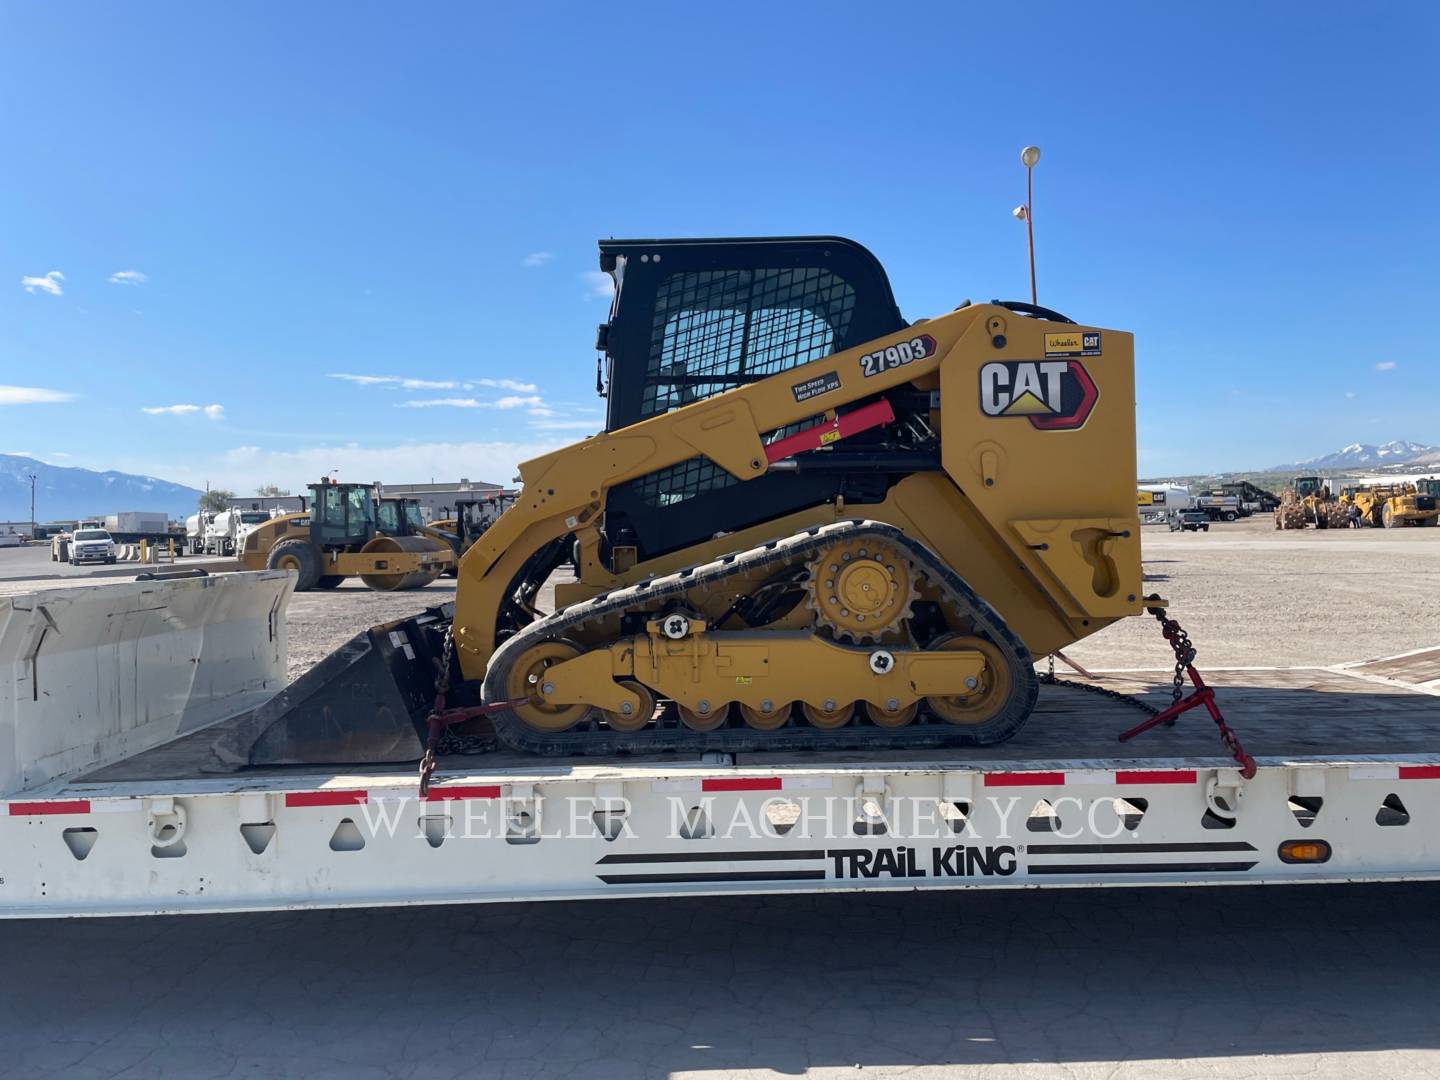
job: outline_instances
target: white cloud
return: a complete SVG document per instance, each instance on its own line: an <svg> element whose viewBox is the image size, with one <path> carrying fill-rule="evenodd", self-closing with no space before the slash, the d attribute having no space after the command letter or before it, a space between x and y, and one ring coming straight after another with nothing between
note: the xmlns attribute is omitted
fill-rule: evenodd
<svg viewBox="0 0 1440 1080"><path fill-rule="evenodd" d="M142 407L142 412L151 415L188 415L202 413L210 420L225 420L225 410L223 405L213 404L203 406L194 404L183 403L165 406Z"/></svg>
<svg viewBox="0 0 1440 1080"><path fill-rule="evenodd" d="M539 389L536 384L509 378L497 378L483 377L465 381L445 379L428 379L388 375L382 376L341 373L331 373L328 377L361 386L379 386L410 391L425 390L472 390L476 387L503 389L522 394L535 394Z"/></svg>
<svg viewBox="0 0 1440 1080"><path fill-rule="evenodd" d="M52 451L49 456L56 458L68 458L72 455L66 452Z"/></svg>
<svg viewBox="0 0 1440 1080"><path fill-rule="evenodd" d="M1387 371L1394 370L1397 366L1396 362L1392 361L1383 361L1375 364L1375 371Z"/></svg>
<svg viewBox="0 0 1440 1080"><path fill-rule="evenodd" d="M538 385L505 378L498 379L490 378L479 378L474 382L481 386L511 390L517 393L535 393L538 389Z"/></svg>
<svg viewBox="0 0 1440 1080"><path fill-rule="evenodd" d="M335 472L342 481L363 482L378 480L397 484L465 478L508 484L515 475L518 463L542 455L570 440L537 434L523 441L406 443L397 445L365 446L356 443L305 447L293 450L272 450L243 445L212 457L165 463L165 477L203 487L204 482L238 491L251 490L260 482L274 482L298 491L320 476ZM154 471L153 463L119 462L113 466L143 473Z"/></svg>
<svg viewBox="0 0 1440 1080"><path fill-rule="evenodd" d="M179 415L194 413L201 411L201 407L193 404L176 404L176 405L152 407L142 407L142 412L152 415L160 415L164 414Z"/></svg>
<svg viewBox="0 0 1440 1080"><path fill-rule="evenodd" d="M526 407L545 411L543 399L536 395L519 396L511 395L492 401L481 401L472 397L454 397L431 399L412 399L395 403L396 408L428 408L437 407L476 408L494 408L504 410Z"/></svg>
<svg viewBox="0 0 1440 1080"><path fill-rule="evenodd" d="M599 420L536 420L529 425L532 429L543 431L572 431L583 430L591 432L597 432L601 426Z"/></svg>
<svg viewBox="0 0 1440 1080"><path fill-rule="evenodd" d="M474 398L457 398L429 399L413 399L395 403L396 408L422 408L445 407L468 408L481 408L486 406Z"/></svg>
<svg viewBox="0 0 1440 1080"><path fill-rule="evenodd" d="M395 376L378 376L331 373L329 377L363 386L384 386L409 390L454 390L460 385L455 380L434 380Z"/></svg>
<svg viewBox="0 0 1440 1080"><path fill-rule="evenodd" d="M26 387L0 384L0 406L47 403L61 403L74 400L75 394L46 388Z"/></svg>
<svg viewBox="0 0 1440 1080"><path fill-rule="evenodd" d="M544 251L527 254L522 261L522 265L528 268L537 268L548 264L553 261L555 257L552 253Z"/></svg>
<svg viewBox="0 0 1440 1080"><path fill-rule="evenodd" d="M1355 391L1347 391L1344 396L1348 399L1353 399L1357 396Z"/></svg>
<svg viewBox="0 0 1440 1080"><path fill-rule="evenodd" d="M44 292L54 296L63 296L62 284L66 277L59 271L51 271L42 276L22 276L21 283L27 293Z"/></svg>
<svg viewBox="0 0 1440 1080"><path fill-rule="evenodd" d="M559 415L556 410L548 407L533 407L528 410L529 415L533 417L555 417Z"/></svg>
<svg viewBox="0 0 1440 1080"><path fill-rule="evenodd" d="M602 271L585 271L580 276L586 287L585 297L593 299L598 298L611 299L614 294L614 282L610 275Z"/></svg>
<svg viewBox="0 0 1440 1080"><path fill-rule="evenodd" d="M148 282L148 276L142 272L134 270L123 270L112 274L108 279L109 283L130 286L139 286Z"/></svg>

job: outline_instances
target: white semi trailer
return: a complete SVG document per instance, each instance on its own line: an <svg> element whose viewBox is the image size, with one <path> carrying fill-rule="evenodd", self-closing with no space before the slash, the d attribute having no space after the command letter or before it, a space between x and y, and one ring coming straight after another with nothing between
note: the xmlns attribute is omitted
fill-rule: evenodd
<svg viewBox="0 0 1440 1080"><path fill-rule="evenodd" d="M499 752L441 758L432 787L422 796L412 769L351 764L216 771L217 748L253 707L286 686L286 607L294 576L268 572L63 589L0 600L0 917L183 913L548 899L1040 887L1440 880L1440 648L1353 666L1207 672L1219 705L1257 758L1253 773L1229 755L1202 709L1125 744L1114 739L1140 712L1122 699L1046 684L1039 710L1020 737L993 748L828 755L712 754L560 760ZM1101 675L1101 687L1168 704L1170 668ZM1385 724L1362 722L1380 710Z"/></svg>

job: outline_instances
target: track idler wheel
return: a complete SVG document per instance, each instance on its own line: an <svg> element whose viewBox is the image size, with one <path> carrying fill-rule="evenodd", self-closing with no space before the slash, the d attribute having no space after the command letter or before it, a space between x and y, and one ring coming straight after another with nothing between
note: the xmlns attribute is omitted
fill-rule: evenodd
<svg viewBox="0 0 1440 1080"><path fill-rule="evenodd" d="M690 729L699 732L711 732L725 726L730 717L730 707L728 703L718 708L711 707L707 711L693 710L677 704L676 708L681 722Z"/></svg>
<svg viewBox="0 0 1440 1080"><path fill-rule="evenodd" d="M637 695L640 700L639 708L630 714L619 711L604 709L599 710L600 715L611 729L623 732L634 732L642 730L654 716L656 701L654 693L637 680L621 680L619 684Z"/></svg>
<svg viewBox="0 0 1440 1080"><path fill-rule="evenodd" d="M830 701L821 706L802 703L801 712L808 723L813 727L826 730L841 728L851 723L856 711L855 703L840 704Z"/></svg>
<svg viewBox="0 0 1440 1080"><path fill-rule="evenodd" d="M545 671L550 667L579 656L583 649L565 639L541 642L524 651L511 666L506 679L506 697L511 700L528 699L528 703L514 708L515 715L528 726L536 730L551 733L563 732L573 727L589 714L590 706L583 704L552 704L544 701Z"/></svg>
<svg viewBox="0 0 1440 1080"><path fill-rule="evenodd" d="M870 721L879 727L887 729L895 729L904 727L914 721L919 711L919 702L915 702L904 708L891 709L879 707L873 704L866 704L866 711Z"/></svg>
<svg viewBox="0 0 1440 1080"><path fill-rule="evenodd" d="M968 726L981 725L995 718L1004 707L1011 689L1011 674L1002 651L987 639L958 633L949 633L937 637L928 648L935 650L941 649L975 651L984 655L986 666L973 691L965 695L926 698L926 705L935 715L949 723Z"/></svg>
<svg viewBox="0 0 1440 1080"><path fill-rule="evenodd" d="M740 714L746 725L756 730L771 731L780 729L788 723L792 714L792 706L787 703L778 707L772 706L768 712L761 708L757 708L742 704L739 707Z"/></svg>

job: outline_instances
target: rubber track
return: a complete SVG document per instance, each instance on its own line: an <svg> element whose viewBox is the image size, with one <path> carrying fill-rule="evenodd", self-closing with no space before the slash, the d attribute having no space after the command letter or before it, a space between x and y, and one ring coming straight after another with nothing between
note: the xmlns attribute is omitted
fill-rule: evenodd
<svg viewBox="0 0 1440 1080"><path fill-rule="evenodd" d="M510 709L492 716L499 741L514 749L539 755L588 755L669 751L726 752L895 749L990 745L1013 737L1032 712L1038 693L1038 680L1029 651L995 610L928 549L889 524L872 521L846 521L809 529L786 538L618 590L566 608L533 623L503 643L490 660L483 686L484 701L504 700L508 672L521 653L545 641L561 639L592 620L630 611L660 611L668 600L760 567L803 559L834 542L871 537L904 550L929 582L941 590L946 608L974 621L975 631L1000 647L1010 661L1013 681L1010 698L1001 715L978 730L932 718L924 707L913 724L897 729L879 728L860 715L848 726L826 731L792 724L769 733L738 725L700 733L680 725L649 727L633 734L580 727L561 733L540 732L528 726Z"/></svg>

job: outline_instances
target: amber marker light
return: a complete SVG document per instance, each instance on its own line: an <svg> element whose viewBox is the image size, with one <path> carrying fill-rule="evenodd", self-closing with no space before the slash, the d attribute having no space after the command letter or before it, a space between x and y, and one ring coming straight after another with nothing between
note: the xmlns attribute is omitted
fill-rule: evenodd
<svg viewBox="0 0 1440 1080"><path fill-rule="evenodd" d="M1314 864L1325 863L1330 859L1332 850L1327 842L1315 840L1291 840L1280 843L1278 853L1281 861L1290 864Z"/></svg>

